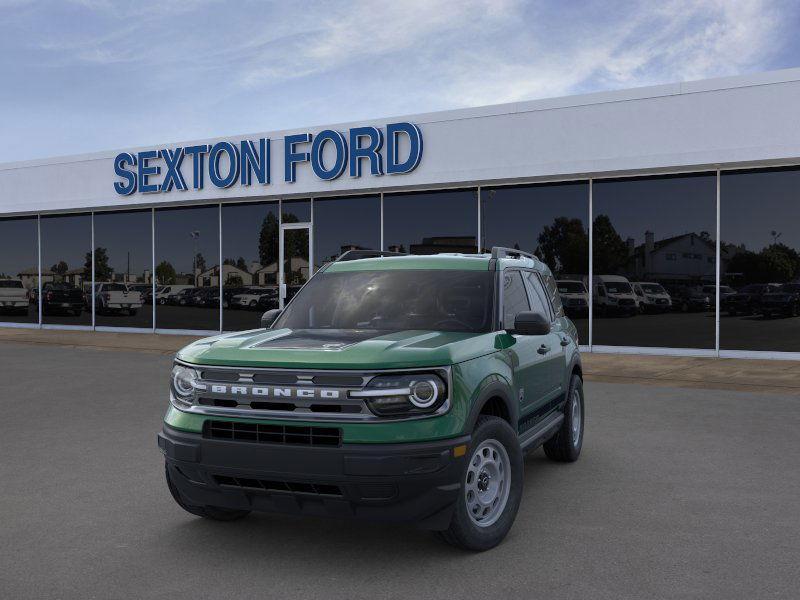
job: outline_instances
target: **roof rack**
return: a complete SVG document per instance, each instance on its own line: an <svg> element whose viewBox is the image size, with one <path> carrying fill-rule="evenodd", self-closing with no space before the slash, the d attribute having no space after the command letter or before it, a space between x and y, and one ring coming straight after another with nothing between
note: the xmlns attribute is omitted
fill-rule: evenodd
<svg viewBox="0 0 800 600"><path fill-rule="evenodd" d="M496 246L491 249L491 259L510 258L529 258L535 261L539 260L534 254L517 249Z"/></svg>
<svg viewBox="0 0 800 600"><path fill-rule="evenodd" d="M383 251L363 249L353 249L345 252L332 262L338 262L355 260L367 258L371 258L389 256L407 256L407 254L405 253L389 251Z"/></svg>

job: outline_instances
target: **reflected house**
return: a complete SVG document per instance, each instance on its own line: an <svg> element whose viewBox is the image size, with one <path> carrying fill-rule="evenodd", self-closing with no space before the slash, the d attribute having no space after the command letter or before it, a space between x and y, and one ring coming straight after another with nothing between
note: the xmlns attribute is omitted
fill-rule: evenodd
<svg viewBox="0 0 800 600"><path fill-rule="evenodd" d="M635 246L634 238L628 238L629 260L628 273L638 281L652 281L661 283L684 284L714 283L716 270L715 262L716 244L709 236L688 233L655 241L655 232L645 231L645 244Z"/></svg>
<svg viewBox="0 0 800 600"><path fill-rule="evenodd" d="M292 285L299 281L306 281L309 276L309 261L302 257L293 257L287 261L288 272L286 274L286 283ZM252 284L258 286L276 286L278 279L278 262L273 262L257 270L253 276Z"/></svg>
<svg viewBox="0 0 800 600"><path fill-rule="evenodd" d="M477 250L477 238L474 236L437 236L433 237L424 237L421 243L415 244L411 244L409 250L410 254L460 253L475 253ZM404 252L402 246L389 246L389 250L395 252Z"/></svg>
<svg viewBox="0 0 800 600"><path fill-rule="evenodd" d="M253 276L253 285L260 286L273 286L277 285L278 262L273 262L265 266L261 267L256 270Z"/></svg>
<svg viewBox="0 0 800 600"><path fill-rule="evenodd" d="M76 287L81 287L84 279L84 269L82 266L81 268L71 269L65 272L60 278L63 281Z"/></svg>
<svg viewBox="0 0 800 600"><path fill-rule="evenodd" d="M36 288L38 288L38 267L32 267L22 270L17 274L17 278L21 280L25 288L29 290ZM44 270L42 273L42 284L54 281L55 273L49 270Z"/></svg>
<svg viewBox="0 0 800 600"><path fill-rule="evenodd" d="M244 286L248 286L253 284L253 275L244 270L229 264L223 264L222 268L223 280L223 284L230 285L229 280L239 278ZM200 287L219 286L220 282L218 265L199 273L195 279L195 286Z"/></svg>

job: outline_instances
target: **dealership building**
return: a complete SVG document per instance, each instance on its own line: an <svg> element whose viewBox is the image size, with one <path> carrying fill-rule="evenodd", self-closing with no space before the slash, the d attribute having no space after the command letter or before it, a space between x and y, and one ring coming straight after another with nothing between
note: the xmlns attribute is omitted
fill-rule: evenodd
<svg viewBox="0 0 800 600"><path fill-rule="evenodd" d="M320 267L350 249L377 249L421 254L441 252L477 253L500 245L534 252L554 270L565 306L587 351L800 359L800 68L775 72L299 129L133 148L112 151L0 165L0 327L204 334L257 328L262 310L283 304Z"/></svg>

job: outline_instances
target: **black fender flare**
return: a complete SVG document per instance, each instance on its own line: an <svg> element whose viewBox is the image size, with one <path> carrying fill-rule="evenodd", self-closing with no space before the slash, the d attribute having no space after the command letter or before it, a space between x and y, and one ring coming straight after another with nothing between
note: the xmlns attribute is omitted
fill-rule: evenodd
<svg viewBox="0 0 800 600"><path fill-rule="evenodd" d="M515 395L511 386L504 380L495 376L487 380L481 385L480 390L476 398L473 402L467 417L465 425L465 433L473 431L480 414L487 401L494 397L500 398L504 404L509 417L509 423L513 430L517 431L519 416L519 406L515 399Z"/></svg>

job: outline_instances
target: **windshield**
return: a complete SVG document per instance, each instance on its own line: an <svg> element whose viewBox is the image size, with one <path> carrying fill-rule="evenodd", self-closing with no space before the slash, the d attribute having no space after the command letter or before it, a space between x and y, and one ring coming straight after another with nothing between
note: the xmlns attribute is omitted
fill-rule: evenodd
<svg viewBox="0 0 800 600"><path fill-rule="evenodd" d="M605 284L607 292L611 294L631 294L631 287L629 283L623 282L609 282Z"/></svg>
<svg viewBox="0 0 800 600"><path fill-rule="evenodd" d="M295 297L272 328L317 329L360 329L389 331L420 330L486 332L492 329L494 273L489 271L423 270L384 270L354 272L322 273L314 277Z"/></svg>
<svg viewBox="0 0 800 600"><path fill-rule="evenodd" d="M566 294L573 294L586 293L586 290L584 286L581 282L563 281L558 281L557 285L559 293Z"/></svg>
<svg viewBox="0 0 800 600"><path fill-rule="evenodd" d="M23 288L22 282L18 280L0 280L0 288Z"/></svg>
<svg viewBox="0 0 800 600"><path fill-rule="evenodd" d="M641 284L641 287L644 292L650 294L665 294L666 292L663 287L659 284L645 283L647 284Z"/></svg>

